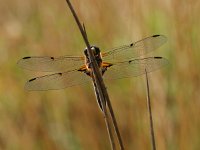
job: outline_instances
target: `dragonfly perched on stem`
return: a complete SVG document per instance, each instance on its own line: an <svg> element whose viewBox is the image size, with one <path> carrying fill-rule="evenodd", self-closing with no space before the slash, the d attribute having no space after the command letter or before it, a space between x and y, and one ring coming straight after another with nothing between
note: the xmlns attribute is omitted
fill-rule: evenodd
<svg viewBox="0 0 200 150"><path fill-rule="evenodd" d="M162 45L167 41L166 37L162 35L154 35L133 43L112 49L102 54L100 50L97 46L91 46L92 52L93 52L99 68L105 80L124 78L128 77L137 76L145 74L145 68L148 73L156 70L168 64L168 60L162 57L140 57L158 48ZM91 72L91 67L89 61L89 57L86 48L84 51L84 56L63 56L59 57L39 56L31 56L25 57L19 60L17 64L21 67L25 69L34 71L51 72L55 73L34 78L27 81L25 85L25 89L32 91L52 90L61 89L85 83L91 80L92 73Z"/></svg>

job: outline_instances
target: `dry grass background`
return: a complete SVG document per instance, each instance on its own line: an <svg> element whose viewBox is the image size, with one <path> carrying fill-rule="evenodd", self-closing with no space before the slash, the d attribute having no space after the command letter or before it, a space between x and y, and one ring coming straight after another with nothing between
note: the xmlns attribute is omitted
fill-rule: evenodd
<svg viewBox="0 0 200 150"><path fill-rule="evenodd" d="M82 51L85 47L83 40L68 8L64 0L60 1L48 0L41 1L39 0L0 0L0 97L0 149L5 150L97 150L110 149L109 142L105 126L104 121L96 103L93 89L91 84L74 87L62 90L41 92L28 92L23 90L25 81L42 73L38 73L22 70L16 66L17 60L25 56L34 55L51 55L55 56L66 55L82 55ZM200 38L199 34L200 21L199 17L200 9L200 1L196 0L182 0L177 1L169 0L151 0L147 1L143 0L108 0L95 1L91 0L77 1L72 1L80 17L86 26L90 42L99 46L102 50L129 43L154 34L165 34L168 38L168 42L157 51L150 55L163 56L170 60L170 65L163 69L150 74L150 89L152 99L157 148L161 150L196 150L200 149L200 98L199 94L200 82ZM116 81L111 81L106 83L126 149L131 150L135 149L140 150L151 149L146 103L146 95L144 77L136 77L138 78L123 79Z"/></svg>

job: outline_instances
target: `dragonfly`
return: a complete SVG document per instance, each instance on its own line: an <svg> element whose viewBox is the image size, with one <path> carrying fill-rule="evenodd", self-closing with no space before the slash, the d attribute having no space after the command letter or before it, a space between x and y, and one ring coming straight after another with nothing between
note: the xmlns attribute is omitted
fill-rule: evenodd
<svg viewBox="0 0 200 150"><path fill-rule="evenodd" d="M167 38L163 35L152 35L154 36L147 37L141 40L125 45L118 47L113 48L108 51L101 52L99 47L95 46L91 46L91 49L94 55L101 73L102 73L103 79L107 80L124 78L137 76L154 71L168 64L168 59L161 57L142 57L146 54L158 48L166 42ZM29 70L35 71L50 72L54 73L37 77L31 79L26 82L25 87L26 90L35 91L56 90L86 83L90 81L92 76L91 69L91 65L87 51L87 48L85 48L83 56L63 56L59 57L43 56L28 56L20 59L17 63L20 67Z"/></svg>

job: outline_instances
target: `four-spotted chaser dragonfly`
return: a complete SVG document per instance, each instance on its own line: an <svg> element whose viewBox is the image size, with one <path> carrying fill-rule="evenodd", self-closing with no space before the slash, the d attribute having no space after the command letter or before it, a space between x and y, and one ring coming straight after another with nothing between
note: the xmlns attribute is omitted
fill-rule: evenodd
<svg viewBox="0 0 200 150"><path fill-rule="evenodd" d="M91 46L91 49L94 54L96 60L100 70L105 80L124 78L128 77L137 76L145 74L145 69L147 72L151 72L160 68L168 64L168 60L162 57L146 57L140 58L145 54L150 52L156 49L162 45L167 41L166 37L162 35L153 35L153 36L145 38L139 41L126 45L120 47L114 48L104 53L101 53L99 48L95 46ZM84 56L63 56L59 57L39 56L35 56L25 57L19 60L18 63L19 66L25 69L36 71L49 72L54 72L54 74L47 75L34 78L29 80L25 85L25 89L30 90L52 90L65 88L85 83L91 80L91 68L87 51L85 48L84 52Z"/></svg>

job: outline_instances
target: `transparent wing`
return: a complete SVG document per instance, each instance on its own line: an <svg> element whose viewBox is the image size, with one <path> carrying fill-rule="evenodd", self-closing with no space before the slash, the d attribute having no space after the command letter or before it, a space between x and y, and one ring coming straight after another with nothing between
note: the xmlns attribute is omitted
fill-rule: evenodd
<svg viewBox="0 0 200 150"><path fill-rule="evenodd" d="M57 72L59 72L71 70L79 68L80 66L84 64L84 57L74 56L68 56L56 57L50 57L46 56L42 57L32 56L34 57L25 57L19 60L17 64L21 67L25 69L37 71Z"/></svg>
<svg viewBox="0 0 200 150"><path fill-rule="evenodd" d="M73 86L85 83L91 80L89 76L88 76L82 72L76 71L78 70L72 70L74 71L70 71L62 73L57 73L43 76L34 78L29 80L26 84L25 87L26 90L34 91L38 91L51 90L61 89Z"/></svg>
<svg viewBox="0 0 200 150"><path fill-rule="evenodd" d="M102 54L104 62L105 61L113 62L122 61L126 61L124 60L135 58L141 56L154 50L158 48L162 45L167 41L167 38L163 35L153 35L153 36L145 38L141 40L134 43L128 44L130 45L126 45L116 48L115 48L109 51Z"/></svg>
<svg viewBox="0 0 200 150"><path fill-rule="evenodd" d="M128 77L139 76L143 74L145 74L145 70L146 68L147 73L154 71L168 64L168 60L162 57L146 57L148 58L136 59L132 60L123 62L118 62L120 63L113 64L113 66L109 67L103 76L104 79L117 79L124 78Z"/></svg>

